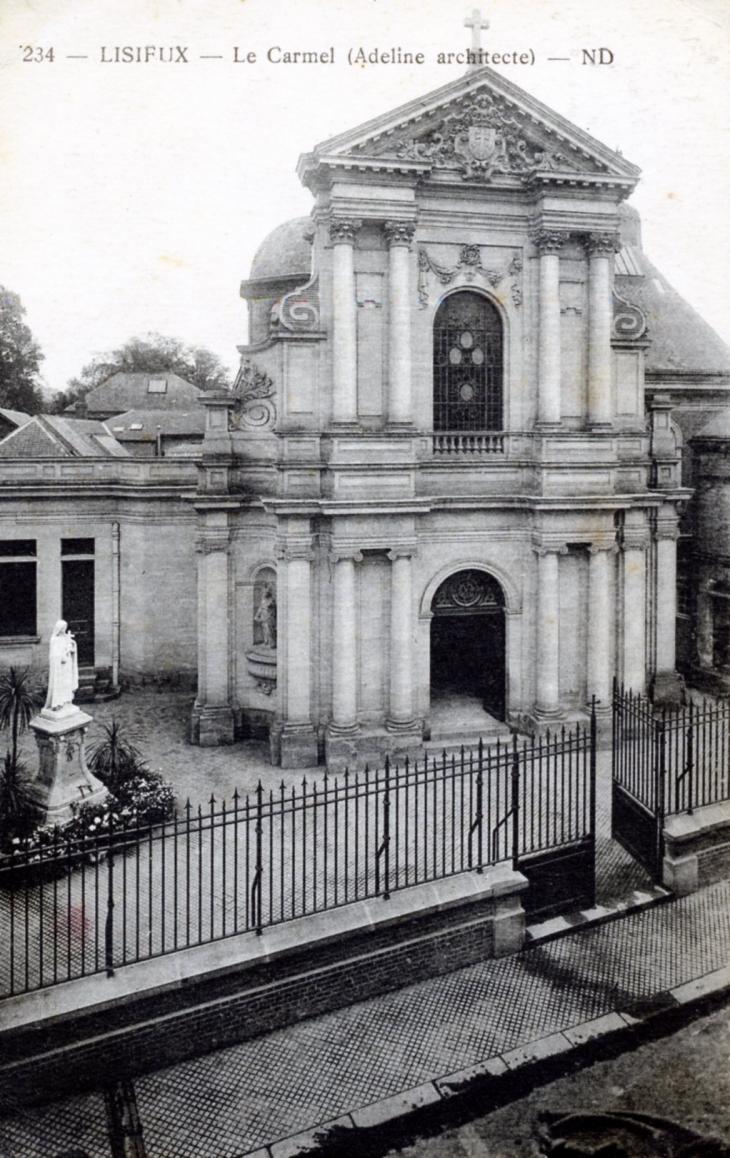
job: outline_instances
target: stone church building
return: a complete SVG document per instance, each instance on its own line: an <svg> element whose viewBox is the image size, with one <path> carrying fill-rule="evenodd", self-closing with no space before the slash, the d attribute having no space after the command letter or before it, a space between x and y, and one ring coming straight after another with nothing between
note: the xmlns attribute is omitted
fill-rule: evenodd
<svg viewBox="0 0 730 1158"><path fill-rule="evenodd" d="M412 750L426 738L484 734L497 724L536 729L581 717L593 696L608 711L613 680L671 701L681 690L675 659L678 623L690 666L696 657L695 595L677 582L678 549L688 577L694 575L692 527L692 437L728 405L730 351L662 279L642 253L638 215L626 205L640 170L485 67L318 147L300 159L297 174L313 196L312 216L283 224L263 242L241 291L249 310L249 337L234 391L201 395L206 431L196 459L78 454L23 462L0 455L0 585L10 575L22 617L4 614L0 662L44 662L48 633L76 588L63 577L86 562L92 610L87 662L111 681L198 683L190 730L194 742L213 746L253 732L270 735L273 762L292 768L325 759L333 769Z"/></svg>
<svg viewBox="0 0 730 1158"><path fill-rule="evenodd" d="M251 317L236 394L203 396L208 415L199 495L199 688L194 727L201 744L231 740L238 714L271 720L273 750L284 767L311 763L323 742L327 763L337 768L375 752L400 751L428 736L443 701L524 727L550 724L582 711L593 696L607 708L614 675L633 689L675 695L676 558L682 488L670 399L657 393L645 414L646 315L616 288L613 269L635 218L622 207L640 177L638 169L488 69L481 69L427 96L316 147L299 161L298 174L315 200L311 218L286 223L264 240L242 289ZM259 611L264 592L276 595L276 647L264 642Z"/></svg>

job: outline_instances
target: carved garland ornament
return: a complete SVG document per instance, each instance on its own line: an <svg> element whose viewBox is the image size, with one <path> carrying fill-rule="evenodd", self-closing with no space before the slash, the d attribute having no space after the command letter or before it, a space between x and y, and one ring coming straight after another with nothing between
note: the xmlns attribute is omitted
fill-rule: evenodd
<svg viewBox="0 0 730 1158"><path fill-rule="evenodd" d="M433 274L442 285L450 285L460 273L464 275L465 282L473 282L479 277L486 281L490 287L497 288L507 276L511 278L511 295L514 306L519 307L522 303L523 297L521 285L522 259L519 253L515 253L503 266L496 268L489 268L482 265L480 246L471 244L461 246L457 264L451 268L438 264L424 248L419 249L418 259L419 269L418 291L420 308L425 308L429 301L428 282L429 274Z"/></svg>
<svg viewBox="0 0 730 1158"><path fill-rule="evenodd" d="M252 361L245 359L241 364L233 389L236 401L229 417L229 430L257 429L272 424L276 416L275 404L272 399L275 392L275 386L268 374L258 368Z"/></svg>
<svg viewBox="0 0 730 1158"><path fill-rule="evenodd" d="M464 180L490 181L495 174L512 174L526 177L537 171L568 169L567 159L561 153L548 151L539 144L528 140L520 123L511 113L506 102L489 93L482 93L460 106L456 112L440 120L420 135L400 140L389 137L374 146L366 146L364 151L378 155L390 154L402 160L431 163L435 168L457 170Z"/></svg>

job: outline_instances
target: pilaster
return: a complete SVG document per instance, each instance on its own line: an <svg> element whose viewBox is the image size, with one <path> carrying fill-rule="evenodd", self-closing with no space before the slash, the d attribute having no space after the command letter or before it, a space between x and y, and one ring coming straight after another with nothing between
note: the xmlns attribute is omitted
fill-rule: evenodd
<svg viewBox="0 0 730 1158"><path fill-rule="evenodd" d="M285 768L307 767L317 763L317 737L311 716L312 674L312 564L314 557L310 534L280 544L277 551L281 588L286 601L284 621L286 638L279 640L280 676L283 689L282 703L283 711L277 743L280 748L281 766Z"/></svg>
<svg viewBox="0 0 730 1158"><path fill-rule="evenodd" d="M615 542L594 542L589 547L589 604L586 661L587 683L587 698L589 703L595 698L598 712L607 713L611 706L610 642L613 629L613 606L610 595L611 573L612 560L618 549Z"/></svg>

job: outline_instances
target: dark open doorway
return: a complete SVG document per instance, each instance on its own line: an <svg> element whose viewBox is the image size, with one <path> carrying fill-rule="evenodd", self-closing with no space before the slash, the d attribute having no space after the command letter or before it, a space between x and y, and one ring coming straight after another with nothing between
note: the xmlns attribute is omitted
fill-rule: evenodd
<svg viewBox="0 0 730 1158"><path fill-rule="evenodd" d="M485 711L500 720L504 720L506 709L506 672L504 598L499 584L488 573L469 569L451 576L439 587L432 602L433 618L431 625L431 688L434 695L461 695L471 698L478 697Z"/></svg>
<svg viewBox="0 0 730 1158"><path fill-rule="evenodd" d="M76 637L79 666L93 666L95 662L95 581L94 540L62 540L62 617L67 622L69 631Z"/></svg>

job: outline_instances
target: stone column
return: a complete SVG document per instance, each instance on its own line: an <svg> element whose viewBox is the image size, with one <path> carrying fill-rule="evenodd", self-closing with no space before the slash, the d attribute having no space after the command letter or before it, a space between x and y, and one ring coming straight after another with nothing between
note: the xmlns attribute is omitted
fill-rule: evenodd
<svg viewBox="0 0 730 1158"><path fill-rule="evenodd" d="M332 714L331 732L342 735L353 734L357 729L357 666L358 662L356 584L355 563L363 560L360 552L352 550L348 552L336 551L330 557L334 567L333 673Z"/></svg>
<svg viewBox="0 0 730 1158"><path fill-rule="evenodd" d="M646 589L648 534L645 526L635 526L625 523L622 536L623 589L622 594L623 620L623 653L621 677L625 689L641 694L645 692L646 668Z"/></svg>
<svg viewBox="0 0 730 1158"><path fill-rule="evenodd" d="M588 236L586 244L589 255L588 290L589 309L588 330L588 423L592 426L609 426L612 421L612 357L611 342L612 320L612 289L611 266L616 248L616 236L609 233L595 233Z"/></svg>
<svg viewBox="0 0 730 1158"><path fill-rule="evenodd" d="M539 266L539 334L538 359L538 423L546 425L558 425L561 421L561 321L559 287L560 253L566 238L562 232L544 229L535 234L534 241L540 255Z"/></svg>
<svg viewBox="0 0 730 1158"><path fill-rule="evenodd" d="M560 703L559 666L559 555L568 553L565 544L548 544L534 546L538 558L537 577L537 690L535 714L539 721L559 718L562 714Z"/></svg>
<svg viewBox="0 0 730 1158"><path fill-rule="evenodd" d="M333 405L332 418L334 423L354 423L357 419L357 312L354 271L354 250L356 234L361 226L361 221L338 219L330 223L330 236L333 246Z"/></svg>
<svg viewBox="0 0 730 1158"><path fill-rule="evenodd" d="M388 416L390 423L412 423L411 348L410 244L415 231L415 222L387 221L384 227L389 246L389 330L388 334L389 374Z"/></svg>
<svg viewBox="0 0 730 1158"><path fill-rule="evenodd" d="M593 543L589 548L588 631L586 661L588 703L595 696L598 710L604 712L610 710L612 682L610 668L610 640L613 627L613 618L610 588L611 559L617 548L615 543Z"/></svg>
<svg viewBox="0 0 730 1158"><path fill-rule="evenodd" d="M679 537L675 507L661 509L657 516L655 532L656 573L655 608L656 642L656 670L653 682L653 696L656 701L667 703L679 702L683 693L683 681L676 671L677 555L677 541Z"/></svg>
<svg viewBox="0 0 730 1158"><path fill-rule="evenodd" d="M285 638L278 640L278 649L283 660L284 669L279 676L285 683L285 717L281 734L281 767L305 767L317 763L317 740L311 718L312 662L311 654L312 646L311 567L314 555L309 542L285 544L280 553L286 602L286 613L284 618Z"/></svg>
<svg viewBox="0 0 730 1158"><path fill-rule="evenodd" d="M408 547L399 547L389 552L388 557L391 561L390 665L390 698L387 728L395 732L412 730L414 726L413 693L413 635L414 631L412 597L412 557L415 549Z"/></svg>
<svg viewBox="0 0 730 1158"><path fill-rule="evenodd" d="M200 622L199 641L199 690L193 714L193 736L203 747L234 743L234 716L230 700L229 596L229 532L227 524L216 521L213 525L207 526L198 542L197 551L200 561L198 571L198 601Z"/></svg>

